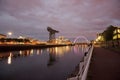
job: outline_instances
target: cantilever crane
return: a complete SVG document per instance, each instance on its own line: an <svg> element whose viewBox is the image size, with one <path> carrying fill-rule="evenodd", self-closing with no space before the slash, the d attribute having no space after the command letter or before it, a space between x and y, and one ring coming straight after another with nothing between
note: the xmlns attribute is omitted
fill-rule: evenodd
<svg viewBox="0 0 120 80"><path fill-rule="evenodd" d="M47 27L47 29L49 33L49 40L55 39L55 33L59 33L59 31L55 30L50 27Z"/></svg>

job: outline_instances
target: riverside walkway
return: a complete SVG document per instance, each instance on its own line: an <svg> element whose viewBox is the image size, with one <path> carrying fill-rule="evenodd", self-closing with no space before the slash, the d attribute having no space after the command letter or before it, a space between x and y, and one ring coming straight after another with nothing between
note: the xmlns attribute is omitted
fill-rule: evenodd
<svg viewBox="0 0 120 80"><path fill-rule="evenodd" d="M94 47L93 55L92 56L90 66L88 72L87 80L120 80L120 53L118 52L119 53L111 51L110 50L99 47Z"/></svg>

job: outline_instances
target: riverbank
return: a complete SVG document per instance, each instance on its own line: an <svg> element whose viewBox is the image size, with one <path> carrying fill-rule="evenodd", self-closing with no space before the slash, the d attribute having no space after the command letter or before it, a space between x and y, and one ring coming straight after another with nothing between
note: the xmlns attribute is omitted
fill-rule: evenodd
<svg viewBox="0 0 120 80"><path fill-rule="evenodd" d="M93 51L93 48L95 47L91 46L90 46L86 52L85 52L83 57L80 62L76 67L74 72L69 76L68 76L67 80L86 80L87 76L87 74L89 66L91 59Z"/></svg>
<svg viewBox="0 0 120 80"><path fill-rule="evenodd" d="M11 51L24 50L29 49L42 48L54 47L67 46L66 44L39 44L35 45L25 44L3 44L5 45L0 45L0 52Z"/></svg>

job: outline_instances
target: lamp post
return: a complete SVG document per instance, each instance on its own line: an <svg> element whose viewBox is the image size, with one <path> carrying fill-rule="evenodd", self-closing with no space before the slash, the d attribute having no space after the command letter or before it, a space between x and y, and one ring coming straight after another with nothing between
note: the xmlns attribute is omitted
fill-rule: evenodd
<svg viewBox="0 0 120 80"><path fill-rule="evenodd" d="M10 37L13 33L12 32L8 32L7 35Z"/></svg>

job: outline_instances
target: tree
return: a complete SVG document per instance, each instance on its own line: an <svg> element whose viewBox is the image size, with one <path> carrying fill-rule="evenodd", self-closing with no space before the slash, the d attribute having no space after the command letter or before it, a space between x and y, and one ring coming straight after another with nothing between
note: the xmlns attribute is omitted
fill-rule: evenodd
<svg viewBox="0 0 120 80"><path fill-rule="evenodd" d="M113 40L113 33L116 28L117 27L115 27L111 25L107 27L107 28L103 33L105 41L108 41Z"/></svg>

